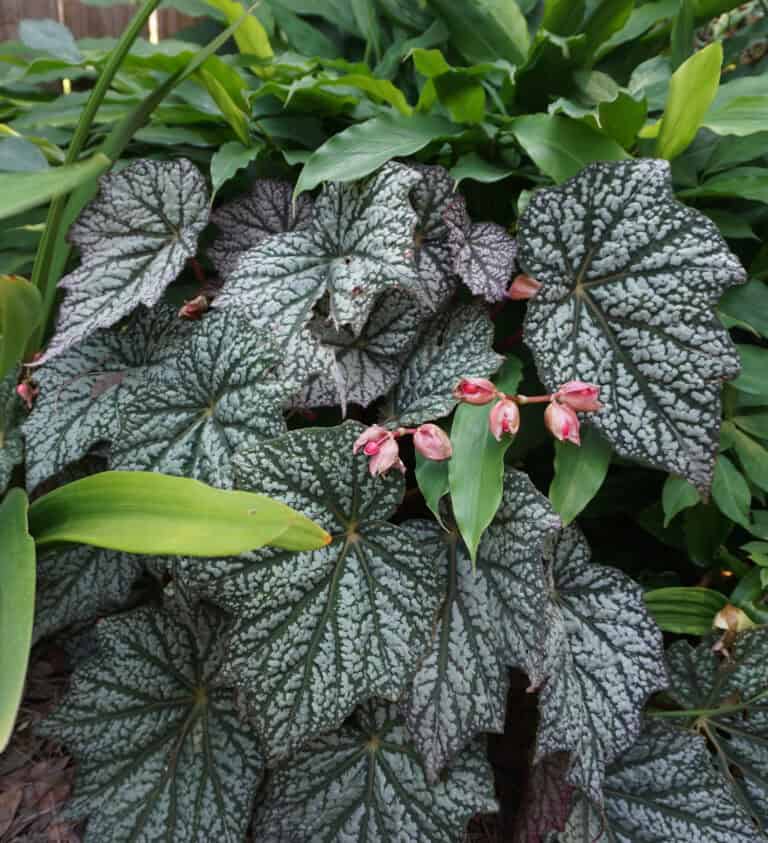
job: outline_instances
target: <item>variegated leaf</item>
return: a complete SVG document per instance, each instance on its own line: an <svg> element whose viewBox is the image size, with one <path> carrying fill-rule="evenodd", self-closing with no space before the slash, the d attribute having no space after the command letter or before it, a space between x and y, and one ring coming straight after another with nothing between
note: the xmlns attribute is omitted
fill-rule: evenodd
<svg viewBox="0 0 768 843"><path fill-rule="evenodd" d="M552 838L562 843L701 843L759 843L763 839L745 813L741 811L712 768L704 738L658 723L646 724L638 742L609 769L605 785L604 815L585 796L577 797L564 833Z"/></svg>
<svg viewBox="0 0 768 843"><path fill-rule="evenodd" d="M406 361L394 394L394 415L400 424L417 424L448 415L456 405L452 390L461 378L467 376L485 377L493 373L503 362L503 358L492 350L493 326L484 309L474 305L466 305L438 315L427 327L423 335Z"/></svg>
<svg viewBox="0 0 768 843"><path fill-rule="evenodd" d="M42 732L62 741L78 760L75 795L66 808L69 817L88 817L85 843L155 843L160 840L208 843L215 840L236 843L244 838L250 819L252 801L263 770L262 758L253 731L239 720L231 690L219 687L222 638L225 625L215 611L200 605L191 624L150 606L120 617L106 620L96 627L98 651L76 670L72 686L59 707L42 724Z"/></svg>
<svg viewBox="0 0 768 843"><path fill-rule="evenodd" d="M650 694L665 687L667 678L664 663L661 632L646 611L640 587L620 571L591 563L589 547L577 527L569 527L559 535L548 553L548 566L553 610L549 616L546 652L548 677L541 688L539 732L537 738L537 758L561 751L571 752L570 782L584 790L596 803L601 800L605 767L635 742L640 730L642 708Z"/></svg>
<svg viewBox="0 0 768 843"><path fill-rule="evenodd" d="M697 728L705 733L716 750L716 766L727 786L732 788L735 799L758 820L768 840L768 635L765 626L741 634L729 648L727 658L712 651L714 638L707 638L695 649L683 640L673 644L667 655L670 672L670 696L684 708L699 709L714 709L741 704L744 708L735 712L725 711L721 714L696 715Z"/></svg>
<svg viewBox="0 0 768 843"><path fill-rule="evenodd" d="M183 581L233 614L233 626L224 669L228 679L247 692L248 710L270 759L282 759L310 737L339 726L356 705L375 695L396 701L413 676L431 637L440 588L438 571L412 529L386 523L404 496L401 476L372 478L365 457L352 455L352 444L364 428L354 422L335 428L297 430L235 457L238 487L271 495L313 519L332 534L333 542L321 550L300 553L269 549L235 558L207 561L185 560L180 564Z"/></svg>
<svg viewBox="0 0 768 843"><path fill-rule="evenodd" d="M450 232L449 244L453 261L453 269L470 290L490 302L503 301L516 263L517 245L514 239L503 226L489 222L472 223L466 209L466 204L463 196L457 195L444 214L444 220Z"/></svg>
<svg viewBox="0 0 768 843"><path fill-rule="evenodd" d="M548 835L555 831L563 831L569 818L575 790L567 781L569 759L567 753L556 753L535 764L530 771L522 803L515 820L514 843L540 843L548 839Z"/></svg>
<svg viewBox="0 0 768 843"><path fill-rule="evenodd" d="M141 308L123 325L98 332L85 341L35 370L34 377L40 389L33 411L24 424L23 431L27 444L27 485L30 490L83 456L98 442L110 441L119 436L121 425L118 403L118 394L126 381L136 377L137 370L160 364L168 357L175 342L191 329L190 323L177 319L174 309L168 306L160 306L151 311Z"/></svg>
<svg viewBox="0 0 768 843"><path fill-rule="evenodd" d="M23 417L23 403L16 393L18 371L13 369L0 383L0 495L2 495L9 484L14 467L24 460L24 446L21 430L21 425Z"/></svg>
<svg viewBox="0 0 768 843"><path fill-rule="evenodd" d="M211 216L220 233L206 251L221 277L227 277L234 267L240 254L252 248L272 235L304 227L310 223L314 204L308 194L304 193L293 199L293 186L288 182L271 179L257 179L253 184L249 194L219 207Z"/></svg>
<svg viewBox="0 0 768 843"><path fill-rule="evenodd" d="M518 259L523 270L543 285L528 306L524 337L534 354L541 379L548 390L574 378L599 384L604 410L590 417L621 456L637 459L688 479L705 492L710 484L719 439L721 383L739 373L739 358L713 307L727 287L745 280L746 274L709 219L674 200L667 162L641 159L591 165L560 187L535 192L520 221Z"/></svg>
<svg viewBox="0 0 768 843"><path fill-rule="evenodd" d="M204 178L197 168L187 159L162 161L137 160L119 172L109 174L102 179L99 193L70 230L69 239L80 249L80 266L61 280L59 286L67 291L60 310L55 333L42 359L51 358L83 340L98 329L110 327L142 304L152 308L182 270L187 259L195 255L198 236L208 223L208 194Z"/></svg>
<svg viewBox="0 0 768 843"><path fill-rule="evenodd" d="M215 306L248 311L257 327L270 330L282 344L288 345L304 335L315 305L326 295L329 316L336 326L345 326L358 335L371 312L375 299L388 288L402 287L418 295L420 291L412 251L416 215L408 200L408 194L421 177L416 172L402 165L391 162L374 175L359 183L327 183L316 201L311 223L300 229L273 235L241 255L216 301Z"/></svg>
<svg viewBox="0 0 768 843"><path fill-rule="evenodd" d="M198 479L215 486L229 488L233 485L232 458L235 451L252 446L264 439L280 435L286 429L281 409L298 385L282 376L282 354L266 333L256 331L247 319L234 313L216 312L195 323L195 329L181 342L177 343L162 367L147 368L141 377L126 381L118 395L121 425L120 435L112 444L112 466L117 469L151 470Z"/></svg>
<svg viewBox="0 0 768 843"><path fill-rule="evenodd" d="M441 570L445 571L446 586L437 631L429 650L423 658L403 708L408 728L423 759L428 781L436 781L442 768L480 731L503 732L508 686L508 667L519 667L527 671L532 681L540 681L540 654L543 649L544 631L541 620L547 601L546 581L541 560L544 544L559 527L559 521L546 500L523 473L509 470L505 477L504 492L500 509L480 544L476 572L464 546L456 534L448 534L429 522L416 522L413 527Z"/></svg>
<svg viewBox="0 0 768 843"><path fill-rule="evenodd" d="M305 843L391 843L395 841L418 843L454 843L459 840L470 817L477 812L493 812L498 808L493 796L492 773L485 756L483 742L477 741L458 757L438 783L429 784L408 740L408 735L395 706L372 702L359 708L340 730L317 738L270 777L264 803L258 812L255 833L257 840Z"/></svg>

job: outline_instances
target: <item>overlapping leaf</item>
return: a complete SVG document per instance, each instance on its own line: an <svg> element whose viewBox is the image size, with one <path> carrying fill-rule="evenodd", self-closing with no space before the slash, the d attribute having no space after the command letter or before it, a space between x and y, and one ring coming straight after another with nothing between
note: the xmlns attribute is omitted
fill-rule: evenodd
<svg viewBox="0 0 768 843"><path fill-rule="evenodd" d="M106 620L96 628L98 651L76 671L71 689L55 712L43 723L42 730L62 741L78 759L76 790L67 810L70 817L89 817L85 840L97 843L154 843L157 839L195 841L242 841L249 823L252 800L263 770L262 759L253 731L238 718L231 691L218 687L223 626L220 616L201 606L188 623L149 606L120 618Z"/></svg>
<svg viewBox="0 0 768 843"><path fill-rule="evenodd" d="M394 414L401 424L417 424L448 415L458 402L452 397L452 389L462 377L477 376L485 377L493 373L503 362L503 358L492 350L493 325L483 308L469 305L440 314L430 323L403 368L394 395Z"/></svg>
<svg viewBox="0 0 768 843"><path fill-rule="evenodd" d="M312 218L313 202L306 193L292 199L293 188L290 183L272 179L258 179L254 183L249 194L220 207L211 216L211 220L219 228L219 233L207 253L221 276L227 277L234 267L240 254L252 248L272 235L307 226Z"/></svg>
<svg viewBox="0 0 768 843"><path fill-rule="evenodd" d="M40 391L31 414L22 427L28 448L27 463L27 485L30 490L84 455L98 442L109 441L119 436L121 425L118 396L125 382L136 377L138 370L161 364L172 352L173 345L191 328L190 324L177 319L173 307L161 306L151 311L142 308L123 326L101 331L35 370L34 377Z"/></svg>
<svg viewBox="0 0 768 843"><path fill-rule="evenodd" d="M281 409L299 385L284 376L281 351L266 332L254 330L249 320L235 313L215 312L196 323L193 331L173 347L173 355L166 358L163 366L144 370L142 377L124 382L118 396L121 425L120 436L112 444L112 467L118 469L151 470L198 479L218 487L228 488L233 485L232 458L234 451L252 446L263 439L277 436L286 429Z"/></svg>
<svg viewBox="0 0 768 843"><path fill-rule="evenodd" d="M393 705L371 703L359 708L341 730L316 739L271 776L264 804L258 816L255 831L256 839L321 843L388 843L395 840L452 843L460 838L468 820L475 812L494 812L497 807L493 795L492 776L481 741L475 742L455 761L438 783L429 785L408 741L407 732Z"/></svg>
<svg viewBox="0 0 768 843"><path fill-rule="evenodd" d="M70 230L70 241L80 249L81 265L61 280L60 284L67 292L60 310L55 334L44 355L44 360L59 354L101 328L112 326L141 304L152 308L196 251L198 236L208 222L208 197L204 177L186 158L168 161L138 160L119 172L110 174L102 180L99 195L86 209Z"/></svg>
<svg viewBox="0 0 768 843"><path fill-rule="evenodd" d="M648 695L666 686L661 632L647 613L639 586L619 571L590 563L590 549L578 529L572 526L563 531L553 545L548 563L554 611L549 616L546 649L548 677L541 690L539 731L537 741L537 757L561 751L571 752L570 782L580 787L595 801L600 802L606 766L632 745L640 731L640 713Z"/></svg>
<svg viewBox="0 0 768 843"><path fill-rule="evenodd" d="M402 695L430 638L439 595L439 574L413 529L385 523L403 497L402 477L371 478L365 457L352 455L352 444L364 427L350 422L338 428L298 430L239 455L235 461L239 487L265 493L288 504L317 522L333 535L333 543L318 551L301 553L267 550L233 559L181 562L183 580L233 613L233 625L225 666L226 677L247 692L248 710L271 760L284 757L310 737L339 726L357 704L375 695L394 700Z"/></svg>
<svg viewBox="0 0 768 843"><path fill-rule="evenodd" d="M10 480L14 467L23 461L24 455L24 446L20 427L23 415L23 405L15 390L17 382L18 373L14 368L0 383L0 496L4 492Z"/></svg>
<svg viewBox="0 0 768 843"><path fill-rule="evenodd" d="M444 220L449 230L449 244L454 270L471 291L491 302L503 300L511 280L516 261L517 246L515 241L501 225L489 222L473 223L467 212L464 197L458 194L444 213Z"/></svg>
<svg viewBox="0 0 768 843"><path fill-rule="evenodd" d="M539 843L549 839L549 833L555 831L563 831L569 818L575 789L567 781L569 759L567 753L556 753L535 764L530 771L522 803L515 820L514 843Z"/></svg>
<svg viewBox="0 0 768 843"><path fill-rule="evenodd" d="M541 620L547 601L546 581L541 556L545 542L560 525L548 503L523 473L509 470L505 478L504 494L499 511L480 544L476 572L467 552L456 535L448 535L426 521L415 526L440 569L445 571L446 588L436 634L429 650L423 658L403 708L408 728L422 757L428 781L436 781L441 769L480 731L503 732L508 684L507 668L513 666L525 669L533 681L540 681L541 661L545 632Z"/></svg>
<svg viewBox="0 0 768 843"><path fill-rule="evenodd" d="M715 709L737 705L742 709L696 717L698 726L717 749L717 769L727 785L731 787L737 801L759 821L764 832L768 832L768 806L766 800L768 773L768 636L764 627L741 634L729 651L730 656L727 660L712 652L712 639L706 639L695 649L684 641L674 643L667 653L670 672L670 696L684 708L701 709Z"/></svg>
<svg viewBox="0 0 768 843"><path fill-rule="evenodd" d="M666 843L673 841L689 843L759 843L762 839L749 818L735 803L727 789L712 768L704 738L658 723L647 724L638 742L609 769L605 785L604 815L584 796L577 798L564 832L552 838L563 843Z"/></svg>
<svg viewBox="0 0 768 843"><path fill-rule="evenodd" d="M704 491L710 484L719 435L721 382L739 373L738 355L712 308L726 288L745 279L744 271L709 219L673 199L667 162L644 159L624 162L592 164L560 188L536 191L520 221L518 259L523 269L543 285L528 307L524 337L534 353L542 381L550 390L574 378L600 384L604 409L592 418L620 455L640 460L687 478Z"/></svg>

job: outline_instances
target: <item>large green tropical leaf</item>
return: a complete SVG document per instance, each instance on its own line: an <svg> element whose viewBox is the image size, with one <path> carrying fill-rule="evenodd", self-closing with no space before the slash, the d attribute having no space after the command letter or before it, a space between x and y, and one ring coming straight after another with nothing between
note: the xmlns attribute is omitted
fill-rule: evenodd
<svg viewBox="0 0 768 843"><path fill-rule="evenodd" d="M395 840L452 843L460 838L468 820L475 812L495 812L491 771L485 757L483 744L478 740L458 757L438 783L429 784L409 742L408 734L393 705L370 703L360 707L339 731L315 739L270 777L264 804L259 811L255 829L256 839L280 841L312 841L316 843L388 843Z"/></svg>
<svg viewBox="0 0 768 843"><path fill-rule="evenodd" d="M175 615L149 607L100 623L96 630L97 652L77 669L72 686L59 707L37 728L63 742L78 759L76 794L67 807L67 816L88 818L85 840L94 843L148 843L159 839L201 842L215 840L237 843L245 838L255 792L263 773L263 761L254 733L239 717L231 690L220 687L220 672L225 621L214 610L200 606L194 613Z"/></svg>
<svg viewBox="0 0 768 843"><path fill-rule="evenodd" d="M591 165L561 188L536 191L520 222L518 262L543 285L528 306L524 338L533 351L541 379L550 391L572 378L599 384L604 410L589 417L621 456L637 459L686 477L703 490L709 489L719 437L721 382L738 374L739 361L732 344L712 308L729 285L745 280L744 271L709 219L673 199L667 163L645 159L628 162Z"/></svg>

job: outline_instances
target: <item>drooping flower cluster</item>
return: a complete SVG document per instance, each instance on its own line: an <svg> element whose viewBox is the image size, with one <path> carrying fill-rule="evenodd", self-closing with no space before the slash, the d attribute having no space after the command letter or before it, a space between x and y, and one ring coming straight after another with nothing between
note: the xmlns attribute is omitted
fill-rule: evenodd
<svg viewBox="0 0 768 843"><path fill-rule="evenodd" d="M438 425L427 423L415 428L400 427L394 430L389 430L378 425L373 425L365 430L356 440L353 447L354 455L362 451L369 459L369 471L373 476L383 475L393 467L405 474L405 467L399 455L398 439L406 435L412 435L415 449L426 459L437 461L449 459L452 454L452 446L448 436Z"/></svg>

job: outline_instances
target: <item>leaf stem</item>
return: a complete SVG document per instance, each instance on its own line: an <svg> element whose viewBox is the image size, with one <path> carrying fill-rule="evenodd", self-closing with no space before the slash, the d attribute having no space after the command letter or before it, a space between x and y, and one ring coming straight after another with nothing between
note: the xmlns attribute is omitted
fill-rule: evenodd
<svg viewBox="0 0 768 843"><path fill-rule="evenodd" d="M650 709L645 712L649 716L659 718L684 718L688 719L698 717L713 717L725 714L740 712L747 709L768 696L768 688L745 702L739 704L727 705L716 708L708 708L676 710L672 711L660 709Z"/></svg>

